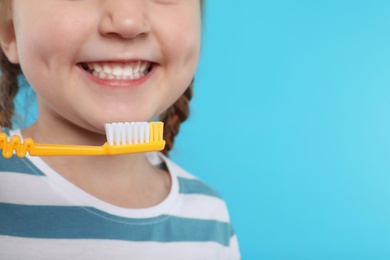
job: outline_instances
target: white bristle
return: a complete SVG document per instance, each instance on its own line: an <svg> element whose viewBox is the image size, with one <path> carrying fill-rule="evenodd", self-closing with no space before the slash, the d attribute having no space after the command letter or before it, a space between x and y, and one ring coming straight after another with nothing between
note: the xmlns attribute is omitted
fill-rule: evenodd
<svg viewBox="0 0 390 260"><path fill-rule="evenodd" d="M121 135L120 126L121 125L117 123L113 123L114 129L114 144L116 145L120 145Z"/></svg>
<svg viewBox="0 0 390 260"><path fill-rule="evenodd" d="M158 131L158 127L155 125L153 126L147 122L127 122L125 123L117 123L105 124L106 135L107 137L107 143L110 145L116 145L137 144L141 144L153 142L157 141L158 137L156 135ZM151 132L153 134L151 137Z"/></svg>
<svg viewBox="0 0 390 260"><path fill-rule="evenodd" d="M150 141L150 128L149 123L146 122L144 123L145 127L145 143L149 143Z"/></svg>
<svg viewBox="0 0 390 260"><path fill-rule="evenodd" d="M130 144L131 144L133 139L132 137L132 133L131 124L127 122L125 123L126 135L126 142Z"/></svg>
<svg viewBox="0 0 390 260"><path fill-rule="evenodd" d="M124 123L120 123L119 125L120 129L120 144L125 145L123 144L127 144L126 135L126 130L125 125Z"/></svg>
<svg viewBox="0 0 390 260"><path fill-rule="evenodd" d="M142 143L140 144L144 143L144 139L145 131L144 127L145 127L143 123L139 123L138 125L139 131L139 143Z"/></svg>
<svg viewBox="0 0 390 260"><path fill-rule="evenodd" d="M138 144L138 130L137 123L134 123L133 121L131 128L132 126L133 138L133 142L131 143L135 144Z"/></svg>
<svg viewBox="0 0 390 260"><path fill-rule="evenodd" d="M113 125L111 124L105 124L105 128L107 141L109 145L113 145Z"/></svg>

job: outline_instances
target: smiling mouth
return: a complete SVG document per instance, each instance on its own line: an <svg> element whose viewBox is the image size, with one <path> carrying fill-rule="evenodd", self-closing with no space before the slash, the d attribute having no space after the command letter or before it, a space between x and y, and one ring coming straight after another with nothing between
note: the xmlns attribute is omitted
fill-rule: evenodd
<svg viewBox="0 0 390 260"><path fill-rule="evenodd" d="M81 67L86 71L96 77L101 79L110 80L136 80L145 77L152 69L153 65L151 62L143 61L135 61L133 62L120 63L106 62L99 62L85 63L81 63Z"/></svg>

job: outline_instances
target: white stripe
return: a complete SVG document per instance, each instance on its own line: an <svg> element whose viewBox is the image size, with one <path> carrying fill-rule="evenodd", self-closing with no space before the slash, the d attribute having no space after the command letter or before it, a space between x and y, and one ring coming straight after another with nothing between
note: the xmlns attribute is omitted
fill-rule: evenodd
<svg viewBox="0 0 390 260"><path fill-rule="evenodd" d="M67 206L72 204L69 201L64 199L56 188L52 186L48 186L47 181L47 177L43 176L30 175L26 174L20 174L12 172L1 172L0 177L0 202L6 203L30 205L41 205L45 206L48 205Z"/></svg>
<svg viewBox="0 0 390 260"><path fill-rule="evenodd" d="M84 191L58 173L47 164L39 157L35 157L27 155L28 159L39 169L46 174L47 178L49 184L58 188L58 192L60 192L70 200L71 200L75 206L90 206L105 212L122 217L139 218L147 218L159 216L165 213L174 206L179 195L179 184L177 178L172 174L172 180L171 189L168 195L168 197L158 204L147 208L137 209L126 208L117 206L104 201Z"/></svg>
<svg viewBox="0 0 390 260"><path fill-rule="evenodd" d="M229 260L232 260L241 259L239 247L238 240L236 235L234 235L230 240L230 252L228 258L225 259Z"/></svg>
<svg viewBox="0 0 390 260"><path fill-rule="evenodd" d="M48 178L44 176L37 176L25 174L20 174L8 172L2 172L0 175L0 202L15 204L53 206L89 206L81 203L70 202L65 196L60 196L61 192L55 185L47 187ZM223 222L229 222L229 215L224 201L218 198L208 196L199 194L180 194L180 203L177 203L173 209L165 213L167 214L179 217L200 219L207 220L215 220Z"/></svg>
<svg viewBox="0 0 390 260"><path fill-rule="evenodd" d="M228 211L225 202L221 199L205 195L195 194L181 194L181 203L177 205L174 210L170 213L175 216L189 218L193 218L205 220L216 220L222 222L230 222Z"/></svg>
<svg viewBox="0 0 390 260"><path fill-rule="evenodd" d="M177 260L175 259L186 260L214 260L239 259L237 258L229 258L230 252L230 248L211 242L180 242L168 243L146 242L132 242L101 240L75 240L43 239L20 238L5 236L0 236L0 259L27 259L32 260L39 259L41 260L50 259L81 259L85 260L92 259L96 260L100 259L104 260L111 259L119 260L124 259L142 259Z"/></svg>

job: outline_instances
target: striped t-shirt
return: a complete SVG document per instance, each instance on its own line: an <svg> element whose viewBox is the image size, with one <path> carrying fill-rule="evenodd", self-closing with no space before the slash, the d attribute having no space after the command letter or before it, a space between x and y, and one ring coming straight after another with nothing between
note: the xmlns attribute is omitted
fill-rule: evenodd
<svg viewBox="0 0 390 260"><path fill-rule="evenodd" d="M240 259L237 239L232 226L225 203L217 192L198 179L189 174L159 153L149 153L148 158L154 164L165 163L171 177L172 183L170 193L164 201L153 207L141 209L130 209L115 206L90 195L68 181L46 164L41 158L27 156L21 159L14 156L8 160L0 156L0 259L197 259ZM20 134L20 130L10 134Z"/></svg>

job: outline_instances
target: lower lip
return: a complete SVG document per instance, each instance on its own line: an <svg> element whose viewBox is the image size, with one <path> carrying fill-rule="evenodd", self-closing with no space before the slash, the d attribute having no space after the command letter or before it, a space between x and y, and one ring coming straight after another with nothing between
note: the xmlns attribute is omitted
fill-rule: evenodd
<svg viewBox="0 0 390 260"><path fill-rule="evenodd" d="M89 79L98 84L106 87L127 88L132 87L136 87L143 84L146 81L152 76L157 68L157 66L153 64L151 71L143 77L133 80L118 80L114 79L110 80L106 79L102 79L95 76L85 70L80 66L78 66L79 68Z"/></svg>

